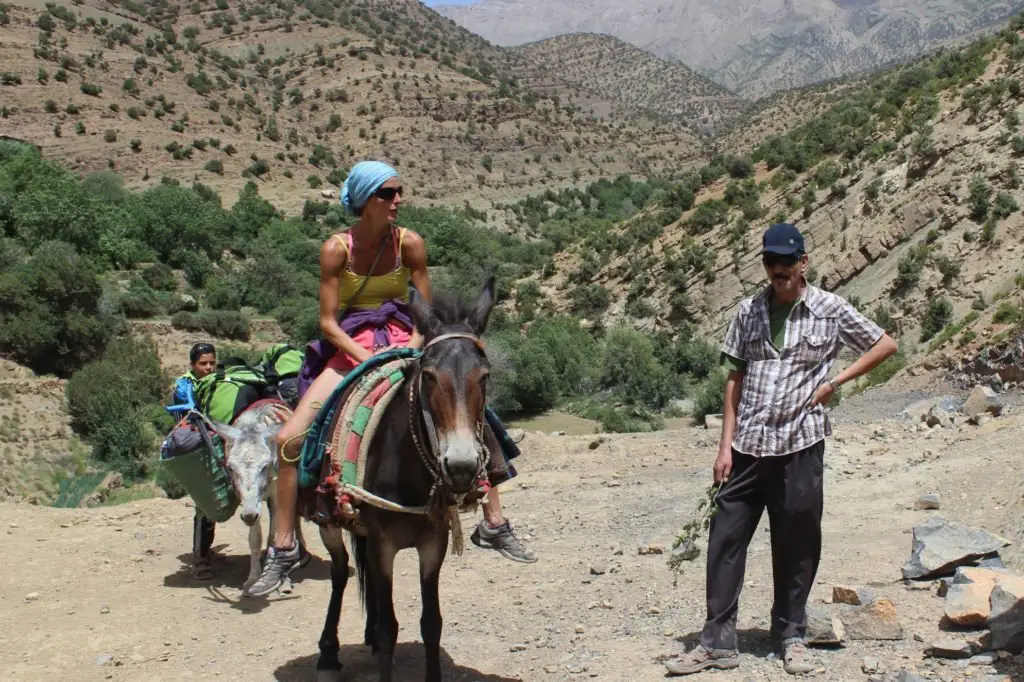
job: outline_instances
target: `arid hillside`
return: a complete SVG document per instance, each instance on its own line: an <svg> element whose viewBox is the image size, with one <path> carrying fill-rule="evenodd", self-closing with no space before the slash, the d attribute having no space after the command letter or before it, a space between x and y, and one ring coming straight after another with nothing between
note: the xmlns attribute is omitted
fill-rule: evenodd
<svg viewBox="0 0 1024 682"><path fill-rule="evenodd" d="M595 115L603 114L613 120L646 121L664 126L680 125L705 135L711 135L721 130L745 110L748 103L678 62L664 60L611 36L592 34L570 34L528 44L510 50L520 61L515 72L521 75L521 82L535 90L559 95ZM602 112L602 105L611 107L607 113Z"/></svg>
<svg viewBox="0 0 1024 682"><path fill-rule="evenodd" d="M557 256L554 273L536 280L551 306L587 312L592 319L628 318L642 328L672 331L687 320L718 338L740 301L759 287L765 278L759 258L760 234L768 223L784 219L795 222L807 234L811 258L810 281L849 298L900 337L906 352L970 349L975 341L1003 337L1020 323L1024 219L1019 208L1024 196L1018 160L1024 149L1020 117L1024 53L1019 20L999 36L846 86L839 92L813 92L778 97L719 143L736 154L751 153L752 165L738 156L722 156L609 233L589 234ZM758 133L786 132L752 144Z"/></svg>
<svg viewBox="0 0 1024 682"><path fill-rule="evenodd" d="M112 168L124 176L130 188L150 186L165 176L187 183L197 178L232 201L249 176L260 179L264 196L287 213L299 213L306 198L320 198L322 188L337 187L350 163L368 157L388 159L407 177L406 192L421 202L477 206L621 173L662 173L684 168L701 147L696 135L684 129L666 132L598 119L574 106L533 93L505 69L506 53L415 2L272 3L254 6L227 0L123 2L90 0L77 4L47 6L27 0L2 6L0 41L0 134L29 141L81 172Z"/></svg>

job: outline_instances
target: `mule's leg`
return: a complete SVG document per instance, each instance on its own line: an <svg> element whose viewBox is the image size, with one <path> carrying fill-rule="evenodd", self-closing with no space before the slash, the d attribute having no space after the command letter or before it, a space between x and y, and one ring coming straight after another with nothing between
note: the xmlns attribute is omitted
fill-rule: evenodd
<svg viewBox="0 0 1024 682"><path fill-rule="evenodd" d="M320 531L321 538L331 558L331 594L326 617L319 643L320 654L316 666L318 682L333 682L341 679L341 665L338 654L340 646L337 634L342 605L342 599L348 578L348 555L344 543L341 529L321 526Z"/></svg>
<svg viewBox="0 0 1024 682"><path fill-rule="evenodd" d="M372 655L378 653L379 649L376 638L377 610L376 592L371 573L368 569L367 538L360 536L352 536L354 545L357 564L362 560L365 564L357 567L362 583L364 610L366 614L364 637L364 644L370 647Z"/></svg>
<svg viewBox="0 0 1024 682"><path fill-rule="evenodd" d="M394 651L397 639L398 623L395 616L392 598L394 560L397 553L395 545L385 536L378 536L368 540L369 571L376 596L376 628L375 639L378 649L379 682L391 682L392 676Z"/></svg>
<svg viewBox="0 0 1024 682"><path fill-rule="evenodd" d="M440 682L441 678L440 651L440 642L442 630L442 618L439 601L439 575L447 551L448 537L447 528L443 528L443 532L436 533L425 539L417 548L419 556L422 606L421 623L421 634L425 647L426 669L425 678L427 682Z"/></svg>
<svg viewBox="0 0 1024 682"><path fill-rule="evenodd" d="M262 529L262 519L257 519L255 523L249 527L248 538L250 553L250 571L243 587L243 591L247 589L253 583L257 580L261 572Z"/></svg>

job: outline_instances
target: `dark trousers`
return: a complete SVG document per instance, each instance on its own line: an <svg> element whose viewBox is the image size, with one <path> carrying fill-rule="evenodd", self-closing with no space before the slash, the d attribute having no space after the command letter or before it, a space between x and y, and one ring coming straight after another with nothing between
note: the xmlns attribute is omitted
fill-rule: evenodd
<svg viewBox="0 0 1024 682"><path fill-rule="evenodd" d="M194 517L193 530L193 552L195 560L207 559L214 540L215 530L215 522L201 515L197 512Z"/></svg>
<svg viewBox="0 0 1024 682"><path fill-rule="evenodd" d="M707 618L701 636L701 643L708 649L738 649L736 623L739 599L744 580L747 549L764 510L768 512L770 523L774 592L774 599L771 617L771 636L777 642L804 637L806 632L806 604L817 572L821 550L821 523L823 504L823 464L824 444L823 440L806 449L786 456L756 458L733 450L733 467L728 481L719 492L717 513L713 516L709 532L706 585L707 595Z"/></svg>

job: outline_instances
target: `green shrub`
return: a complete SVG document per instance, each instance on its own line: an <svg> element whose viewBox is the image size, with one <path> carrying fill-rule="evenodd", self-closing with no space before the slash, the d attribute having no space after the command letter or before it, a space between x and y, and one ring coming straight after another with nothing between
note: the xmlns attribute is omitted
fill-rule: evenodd
<svg viewBox="0 0 1024 682"><path fill-rule="evenodd" d="M274 312L274 316L293 344L302 347L320 336L319 306L316 298L300 298L285 301Z"/></svg>
<svg viewBox="0 0 1024 682"><path fill-rule="evenodd" d="M147 267L141 272L142 280L151 288L158 291L176 291L178 284L174 276L171 267L163 263L158 263Z"/></svg>
<svg viewBox="0 0 1024 682"><path fill-rule="evenodd" d="M206 171L220 175L222 175L224 170L223 163L218 159L212 159L207 161L204 167Z"/></svg>
<svg viewBox="0 0 1024 682"><path fill-rule="evenodd" d="M99 304L102 288L94 264L88 259L79 255L71 244L59 242L46 242L39 247L28 261L6 268L0 275L0 354L30 367L37 372L67 376L84 364L100 356L107 343L110 324L99 315Z"/></svg>
<svg viewBox="0 0 1024 682"><path fill-rule="evenodd" d="M1000 301L993 316L993 322L1000 324L1019 324L1024 318L1024 311L1019 304L1014 301L1005 299Z"/></svg>
<svg viewBox="0 0 1024 682"><path fill-rule="evenodd" d="M573 311L580 315L589 317L598 315L606 310L611 302L611 295L607 288L598 284L588 284L576 288L571 292L572 306Z"/></svg>
<svg viewBox="0 0 1024 682"><path fill-rule="evenodd" d="M80 86L80 91L84 94L92 96L97 97L102 93L102 87L96 84L88 83L83 81Z"/></svg>
<svg viewBox="0 0 1024 682"><path fill-rule="evenodd" d="M953 309L952 303L946 297L939 297L931 301L922 321L920 340L927 341L943 330L952 319Z"/></svg>
<svg viewBox="0 0 1024 682"><path fill-rule="evenodd" d="M163 309L161 302L153 290L141 280L134 280L128 290L119 297L121 309L125 316L132 319L142 319L149 318L159 315Z"/></svg>
<svg viewBox="0 0 1024 682"><path fill-rule="evenodd" d="M201 331L215 337L245 341L249 339L250 333L248 319L239 312L233 311L216 310L197 313L179 312L172 316L171 323L173 328L185 331Z"/></svg>
<svg viewBox="0 0 1024 682"><path fill-rule="evenodd" d="M697 420L703 422L704 417L710 414L719 414L723 411L724 393L728 374L722 367L716 367L705 380L701 382L693 393L694 406L693 415Z"/></svg>
<svg viewBox="0 0 1024 682"><path fill-rule="evenodd" d="M651 338L630 326L619 325L609 330L603 342L604 356L602 365L601 384L612 391L624 403L658 409L665 407L669 401L680 393L679 377L667 367L658 361Z"/></svg>
<svg viewBox="0 0 1024 682"><path fill-rule="evenodd" d="M73 374L67 384L66 391L73 428L93 446L93 458L119 471L129 478L139 478L147 474L147 465L159 445L159 435L170 427L172 420L158 405L169 393L170 379L162 368L153 340L144 341L124 339L113 342L101 359L88 364Z"/></svg>
<svg viewBox="0 0 1024 682"><path fill-rule="evenodd" d="M984 177L980 175L976 175L971 178L968 187L969 195L968 202L971 218L979 222L985 219L989 211L992 189Z"/></svg>

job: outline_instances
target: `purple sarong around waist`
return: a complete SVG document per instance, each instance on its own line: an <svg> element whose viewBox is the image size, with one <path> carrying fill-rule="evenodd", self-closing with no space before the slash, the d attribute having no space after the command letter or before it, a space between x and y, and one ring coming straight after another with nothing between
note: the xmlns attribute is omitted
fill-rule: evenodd
<svg viewBox="0 0 1024 682"><path fill-rule="evenodd" d="M408 311L408 305L398 299L386 302L376 309L351 309L339 320L339 324L344 332L350 335L368 326L374 327L374 347L384 347L390 345L390 337L387 330L388 321L394 320L412 329L413 323ZM298 375L298 393L300 400L315 379L319 376L338 350L329 340L321 338L307 344L303 364Z"/></svg>

